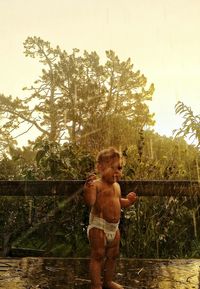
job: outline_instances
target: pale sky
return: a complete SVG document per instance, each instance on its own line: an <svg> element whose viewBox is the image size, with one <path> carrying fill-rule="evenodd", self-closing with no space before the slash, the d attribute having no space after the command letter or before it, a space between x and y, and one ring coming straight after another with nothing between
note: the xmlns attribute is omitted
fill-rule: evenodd
<svg viewBox="0 0 200 289"><path fill-rule="evenodd" d="M135 71L139 69L147 78L149 84L153 82L155 86L155 92L150 106L151 112L155 113L156 124L154 130L163 135L172 136L172 130L180 126L181 118L175 114L174 106L179 99L194 110L196 114L200 113L200 22L200 0L0 0L0 88L0 93L15 96L23 96L22 87L31 85L38 77L41 70L36 59L26 58L23 53L23 43L28 36L37 36L50 43L54 46L58 45L70 53L73 48L90 51L95 51L103 58L106 50L113 49L122 61L130 57L134 66Z"/></svg>

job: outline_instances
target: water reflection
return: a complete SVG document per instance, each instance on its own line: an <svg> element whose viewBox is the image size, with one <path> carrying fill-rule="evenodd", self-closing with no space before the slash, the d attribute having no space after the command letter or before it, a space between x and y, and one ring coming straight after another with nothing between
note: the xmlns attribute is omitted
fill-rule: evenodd
<svg viewBox="0 0 200 289"><path fill-rule="evenodd" d="M144 289L149 289L153 288L158 289L200 289L200 260L144 260L122 259L118 262L116 280L123 285L125 289L131 288ZM20 265L23 273L23 277L27 279L31 288L56 289L90 289L90 282L88 276L88 269L89 259L39 258L23 258Z"/></svg>
<svg viewBox="0 0 200 289"><path fill-rule="evenodd" d="M20 264L20 266L23 271L24 277L29 279L30 284L34 287L43 288L53 289L57 288L61 289L88 288L89 280L85 278L87 278L87 274L88 260L86 259L79 259L45 258L46 259L40 258L23 258Z"/></svg>
<svg viewBox="0 0 200 289"><path fill-rule="evenodd" d="M161 277L159 277L159 288L175 288L179 289L186 288L195 288L199 289L200 288L199 281L200 262L198 260L198 262L194 260L193 262L189 261L185 261L182 263L183 261L179 260L174 263L170 264L170 266L166 265L163 265L160 267Z"/></svg>

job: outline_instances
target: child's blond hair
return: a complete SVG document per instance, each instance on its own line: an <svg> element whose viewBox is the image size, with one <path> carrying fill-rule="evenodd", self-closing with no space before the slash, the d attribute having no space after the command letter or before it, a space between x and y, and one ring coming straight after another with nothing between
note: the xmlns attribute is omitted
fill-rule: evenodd
<svg viewBox="0 0 200 289"><path fill-rule="evenodd" d="M99 152L99 153L97 157L97 163L100 164L109 162L111 160L116 159L114 158L120 159L121 157L120 153L113 147L111 147L106 149L105 149Z"/></svg>

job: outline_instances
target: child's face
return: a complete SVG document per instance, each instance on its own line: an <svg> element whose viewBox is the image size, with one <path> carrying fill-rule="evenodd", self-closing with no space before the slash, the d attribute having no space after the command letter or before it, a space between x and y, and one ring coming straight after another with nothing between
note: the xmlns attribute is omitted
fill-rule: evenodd
<svg viewBox="0 0 200 289"><path fill-rule="evenodd" d="M117 182L119 181L122 175L122 163L121 159L117 158L114 159L109 161L103 164L100 164L98 170L99 168L99 173L101 174L101 178L108 183L113 184L111 183Z"/></svg>

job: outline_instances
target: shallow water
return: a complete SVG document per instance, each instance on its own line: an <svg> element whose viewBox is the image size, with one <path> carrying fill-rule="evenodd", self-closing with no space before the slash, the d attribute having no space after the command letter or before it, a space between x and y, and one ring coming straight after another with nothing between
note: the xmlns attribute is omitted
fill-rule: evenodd
<svg viewBox="0 0 200 289"><path fill-rule="evenodd" d="M26 282L27 281L23 278L22 277L20 273L19 264L20 259L2 258L0 258L0 288L3 289L27 289Z"/></svg>
<svg viewBox="0 0 200 289"><path fill-rule="evenodd" d="M1 274L0 284L0 288L9 289L20 289L29 288L34 289L38 288L45 289L90 289L90 283L88 275L88 267L89 261L88 259L44 258L22 258L18 267L12 268ZM146 260L142 259L138 260L132 259L119 259L117 264L115 280L124 286L125 289L131 288L144 289L150 288L159 289L200 289L200 260L193 259L185 260Z"/></svg>

